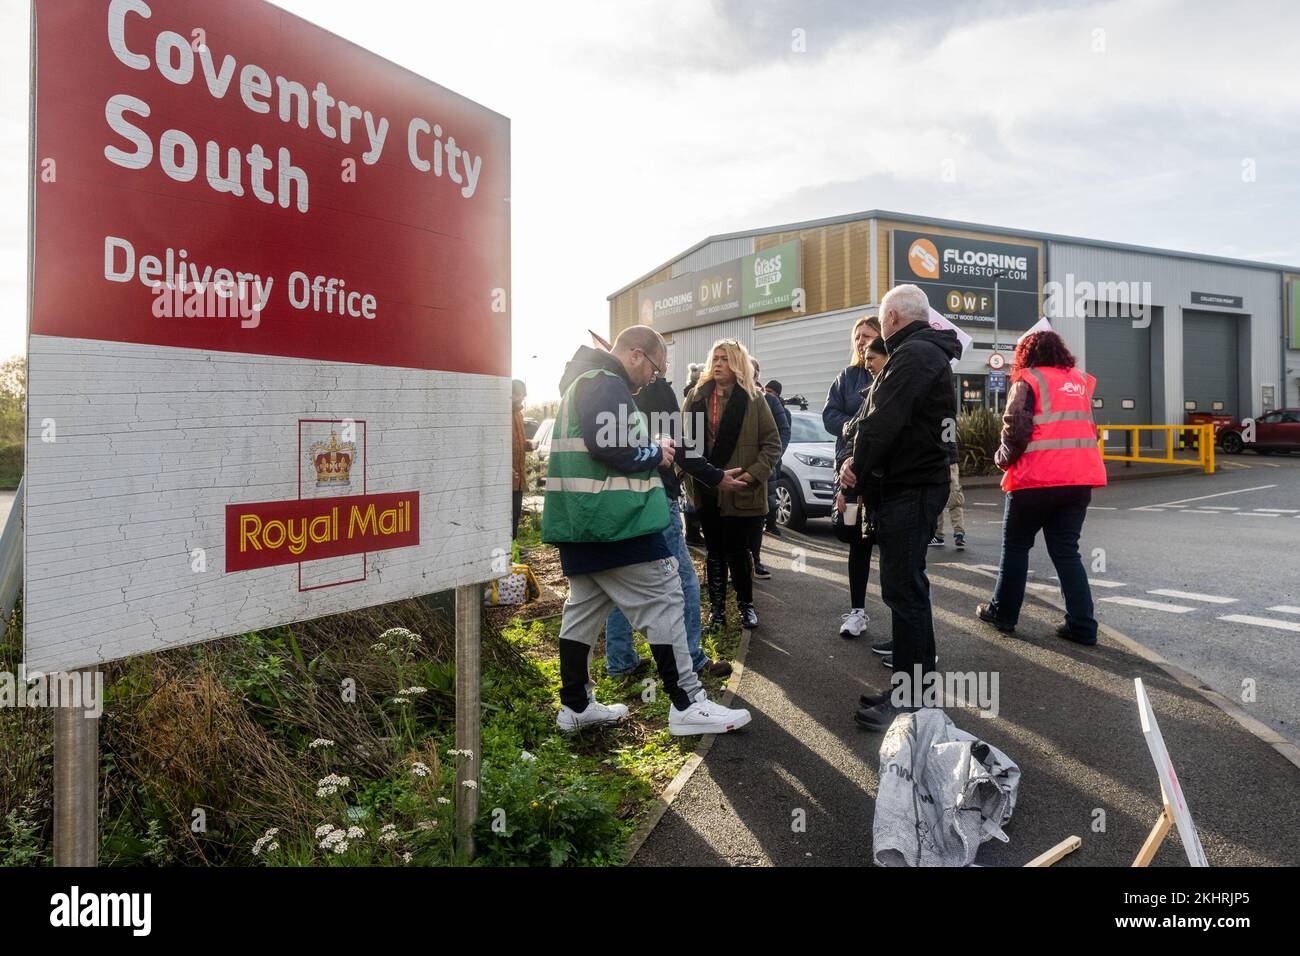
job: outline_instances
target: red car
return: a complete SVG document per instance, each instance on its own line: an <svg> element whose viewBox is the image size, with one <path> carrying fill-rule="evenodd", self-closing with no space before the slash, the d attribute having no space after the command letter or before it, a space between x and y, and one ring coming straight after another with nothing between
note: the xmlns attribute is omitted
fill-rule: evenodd
<svg viewBox="0 0 1300 956"><path fill-rule="evenodd" d="M1226 453L1237 454L1248 448L1262 455L1278 452L1300 451L1300 408L1288 408L1273 411L1260 416L1253 423L1253 440L1249 440L1249 427L1245 422L1224 426L1217 434L1218 444Z"/></svg>

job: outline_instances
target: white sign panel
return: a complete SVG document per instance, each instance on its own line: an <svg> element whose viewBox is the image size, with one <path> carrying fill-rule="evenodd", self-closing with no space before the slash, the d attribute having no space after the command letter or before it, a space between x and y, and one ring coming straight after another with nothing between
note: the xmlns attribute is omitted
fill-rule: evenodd
<svg viewBox="0 0 1300 956"><path fill-rule="evenodd" d="M1182 789L1168 753L1151 704L1140 678L1135 678L1135 685L1142 730L1158 774L1165 802L1169 807L1191 865L1201 867L1209 866L1207 861L1183 794Z"/></svg>

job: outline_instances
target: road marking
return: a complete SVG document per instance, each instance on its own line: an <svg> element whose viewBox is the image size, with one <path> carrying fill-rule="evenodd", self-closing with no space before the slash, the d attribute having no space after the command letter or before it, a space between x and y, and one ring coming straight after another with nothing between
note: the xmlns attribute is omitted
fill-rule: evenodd
<svg viewBox="0 0 1300 956"><path fill-rule="evenodd" d="M1118 510L1118 507L1108 506L1098 506L1088 505L1089 510Z"/></svg>
<svg viewBox="0 0 1300 956"><path fill-rule="evenodd" d="M970 502L973 506L990 507L1002 507L1001 503L991 502Z"/></svg>
<svg viewBox="0 0 1300 956"><path fill-rule="evenodd" d="M1242 510L1238 507L1226 506L1204 506L1204 510L1213 511L1237 511Z"/></svg>
<svg viewBox="0 0 1300 956"><path fill-rule="evenodd" d="M1212 595L1168 589L1154 589L1146 592L1155 595L1197 601L1214 604L1223 604L1236 603L1237 599Z"/></svg>
<svg viewBox="0 0 1300 956"><path fill-rule="evenodd" d="M1274 463L1261 461L1257 461L1253 463L1255 467L1256 466L1272 467L1276 468L1281 466L1277 463ZM1250 466L1244 466L1247 467L1252 467Z"/></svg>
<svg viewBox="0 0 1300 956"><path fill-rule="evenodd" d="M1247 624L1291 631L1300 632L1300 623L1288 621L1284 621L1248 615L1228 615L1219 617L1219 620L1237 623Z"/></svg>
<svg viewBox="0 0 1300 956"><path fill-rule="evenodd" d="M1259 490L1264 490L1277 487L1276 483L1267 485L1243 489L1187 498L1169 502L1155 504L1141 508L1134 508L1129 510L1142 510L1183 504L1195 501L1200 501L1225 496L1246 493Z"/></svg>
<svg viewBox="0 0 1300 956"><path fill-rule="evenodd" d="M1089 583L1091 587L1112 588L1116 588L1127 587L1126 583L1103 578L1089 577ZM1060 581L1059 576L1052 575L1050 580Z"/></svg>
<svg viewBox="0 0 1300 956"><path fill-rule="evenodd" d="M1162 611L1169 613L1188 613L1194 611L1193 607L1156 602L1137 598L1116 596L1112 597L1100 598L1101 601L1145 609Z"/></svg>
<svg viewBox="0 0 1300 956"><path fill-rule="evenodd" d="M1202 509L1182 509L1179 513L1186 514L1215 515L1220 515L1224 513L1216 510Z"/></svg>
<svg viewBox="0 0 1300 956"><path fill-rule="evenodd" d="M1283 514L1293 514L1300 513L1300 509L1261 508L1257 508L1254 510L1261 512L1271 512Z"/></svg>
<svg viewBox="0 0 1300 956"><path fill-rule="evenodd" d="M1252 512L1237 512L1232 516L1245 517L1261 517L1274 518L1281 517L1281 515L1268 513Z"/></svg>
<svg viewBox="0 0 1300 956"><path fill-rule="evenodd" d="M1267 610L1274 612L1300 615L1300 607L1283 605L1269 607Z"/></svg>

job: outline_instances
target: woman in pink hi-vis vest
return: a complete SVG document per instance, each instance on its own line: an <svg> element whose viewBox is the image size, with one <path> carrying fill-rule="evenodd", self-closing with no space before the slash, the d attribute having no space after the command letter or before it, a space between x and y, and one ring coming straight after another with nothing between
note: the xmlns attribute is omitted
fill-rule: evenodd
<svg viewBox="0 0 1300 956"><path fill-rule="evenodd" d="M1056 632L1060 637L1088 646L1096 643L1097 627L1089 583L1079 550L1079 538L1094 488L1107 483L1091 409L1096 379L1075 368L1075 359L1057 332L1043 331L1026 336L1017 346L996 464L1005 472L1001 485L1006 493L1000 568L992 599L976 609L980 619L1009 634L1015 628L1024 598L1030 550L1040 529L1059 578L1066 607L1065 619Z"/></svg>

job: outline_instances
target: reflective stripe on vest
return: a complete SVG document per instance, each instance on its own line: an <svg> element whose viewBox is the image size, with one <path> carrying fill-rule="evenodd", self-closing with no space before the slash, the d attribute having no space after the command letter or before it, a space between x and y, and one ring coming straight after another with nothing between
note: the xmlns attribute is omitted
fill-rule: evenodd
<svg viewBox="0 0 1300 956"><path fill-rule="evenodd" d="M543 513L542 539L548 543L613 542L662 531L669 523L668 502L656 467L628 474L611 468L589 455L576 405L577 388L581 382L603 375L619 377L609 370L595 369L580 375L565 391L554 423L548 461ZM632 413L620 419L628 423L629 436L618 436L623 442L636 443L646 432L645 416L631 404Z"/></svg>
<svg viewBox="0 0 1300 956"><path fill-rule="evenodd" d="M1095 379L1075 370L1047 367L1025 369L1020 377L1034 394L1036 413L1033 417L1033 431L1024 452L1003 476L1002 488L1007 491L1029 488L1072 485L1100 486L1106 484L1105 468L1101 457L1091 410Z"/></svg>

